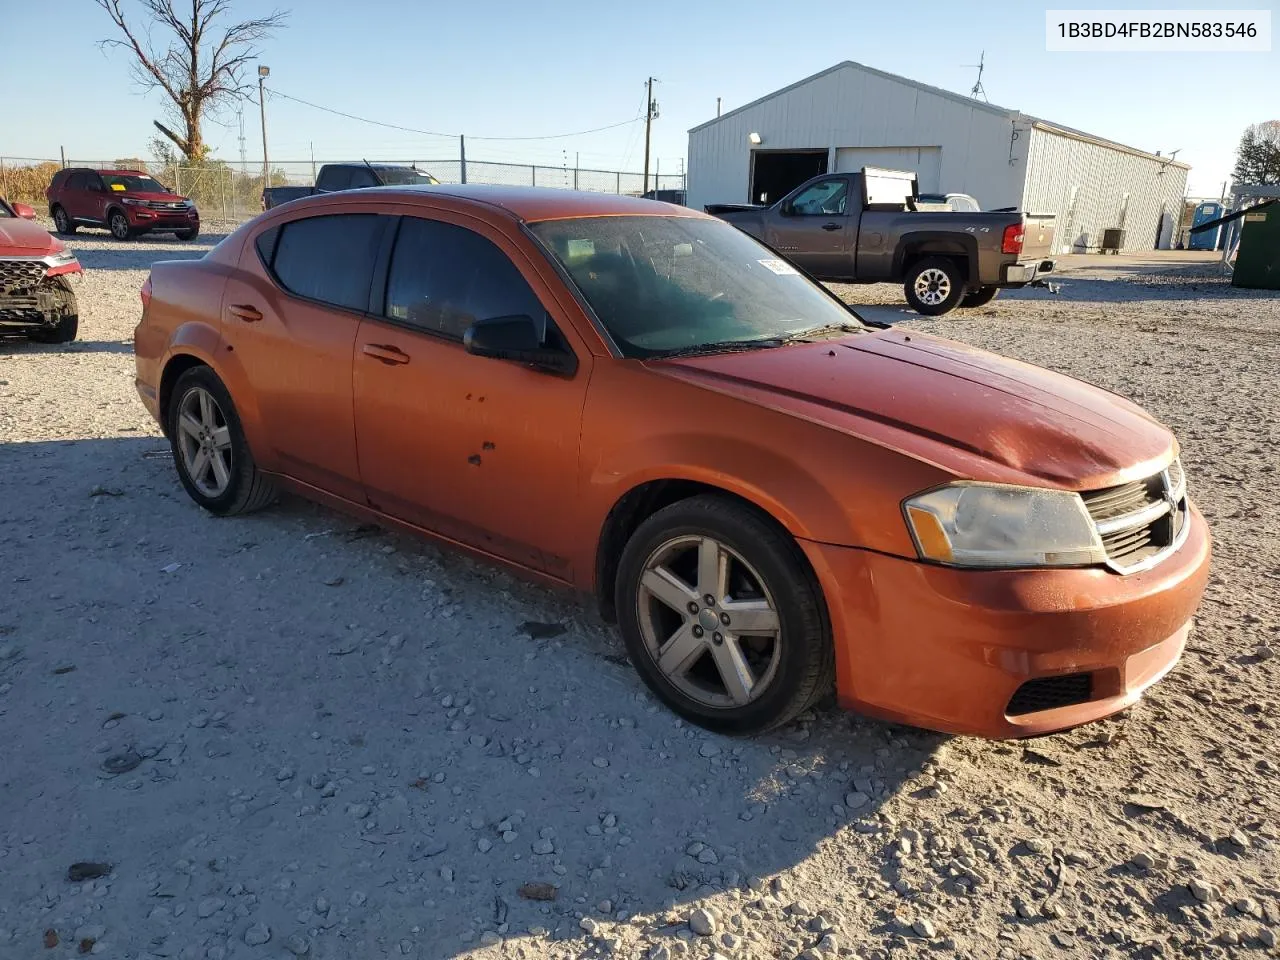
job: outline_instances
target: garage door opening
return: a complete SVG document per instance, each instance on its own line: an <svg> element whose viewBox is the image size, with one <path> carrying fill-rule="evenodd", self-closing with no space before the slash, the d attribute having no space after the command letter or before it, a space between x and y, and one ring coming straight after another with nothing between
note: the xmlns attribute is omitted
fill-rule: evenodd
<svg viewBox="0 0 1280 960"><path fill-rule="evenodd" d="M795 151L752 151L751 184L749 196L751 203L772 204L805 181L828 171L828 150L822 149Z"/></svg>

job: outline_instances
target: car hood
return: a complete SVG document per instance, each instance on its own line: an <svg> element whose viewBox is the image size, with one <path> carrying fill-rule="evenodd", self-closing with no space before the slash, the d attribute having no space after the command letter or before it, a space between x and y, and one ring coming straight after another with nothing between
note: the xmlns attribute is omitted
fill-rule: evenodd
<svg viewBox="0 0 1280 960"><path fill-rule="evenodd" d="M188 198L176 194L161 192L152 192L133 191L126 193L118 193L117 195L121 197L127 197L131 199L160 202L180 202Z"/></svg>
<svg viewBox="0 0 1280 960"><path fill-rule="evenodd" d="M25 256L58 252L64 249L63 244L38 223L22 218L0 218L0 254L17 254Z"/></svg>
<svg viewBox="0 0 1280 960"><path fill-rule="evenodd" d="M1012 469L1027 479L1078 490L1100 488L1154 471L1173 455L1177 444L1170 432L1135 404L1091 385L1045 369L916 332L891 330L828 341L744 352L650 362L651 369L814 420L935 462L947 459L938 453L949 448L963 456L944 466L975 479L998 479L967 468L977 459Z"/></svg>

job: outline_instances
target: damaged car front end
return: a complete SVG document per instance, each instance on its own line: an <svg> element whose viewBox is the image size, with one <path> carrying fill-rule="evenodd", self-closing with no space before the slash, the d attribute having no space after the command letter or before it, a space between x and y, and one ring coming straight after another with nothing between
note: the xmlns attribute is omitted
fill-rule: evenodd
<svg viewBox="0 0 1280 960"><path fill-rule="evenodd" d="M75 255L39 225L31 221L34 211L22 204L11 205L0 199L0 337L22 336L41 342L67 342L75 339L78 329L78 307L73 281L83 273L82 267Z"/></svg>

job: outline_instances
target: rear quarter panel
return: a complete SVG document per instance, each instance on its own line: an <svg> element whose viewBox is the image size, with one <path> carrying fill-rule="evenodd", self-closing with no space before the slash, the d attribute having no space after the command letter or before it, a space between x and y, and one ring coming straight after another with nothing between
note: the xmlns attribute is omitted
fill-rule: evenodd
<svg viewBox="0 0 1280 960"><path fill-rule="evenodd" d="M241 401L232 385L239 367L238 360L221 346L222 299L226 280L244 237L233 234L199 260L156 261L151 270L152 295L134 334L134 347L138 386L141 392L154 396L157 406L153 413L163 425L164 412L161 388L165 369L177 356L191 356L212 367L232 391L239 409Z"/></svg>

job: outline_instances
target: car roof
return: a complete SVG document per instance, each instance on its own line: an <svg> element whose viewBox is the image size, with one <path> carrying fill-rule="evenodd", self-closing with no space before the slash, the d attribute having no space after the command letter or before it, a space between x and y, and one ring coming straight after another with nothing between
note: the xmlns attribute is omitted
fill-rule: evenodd
<svg viewBox="0 0 1280 960"><path fill-rule="evenodd" d="M407 199L443 197L500 209L517 219L527 222L605 216L680 216L711 219L706 215L690 209L658 201L620 195L577 191L544 187L521 187L473 184L439 184L435 185L396 185L335 192L294 202L300 205L318 201L339 201L361 195L375 196L379 199Z"/></svg>

